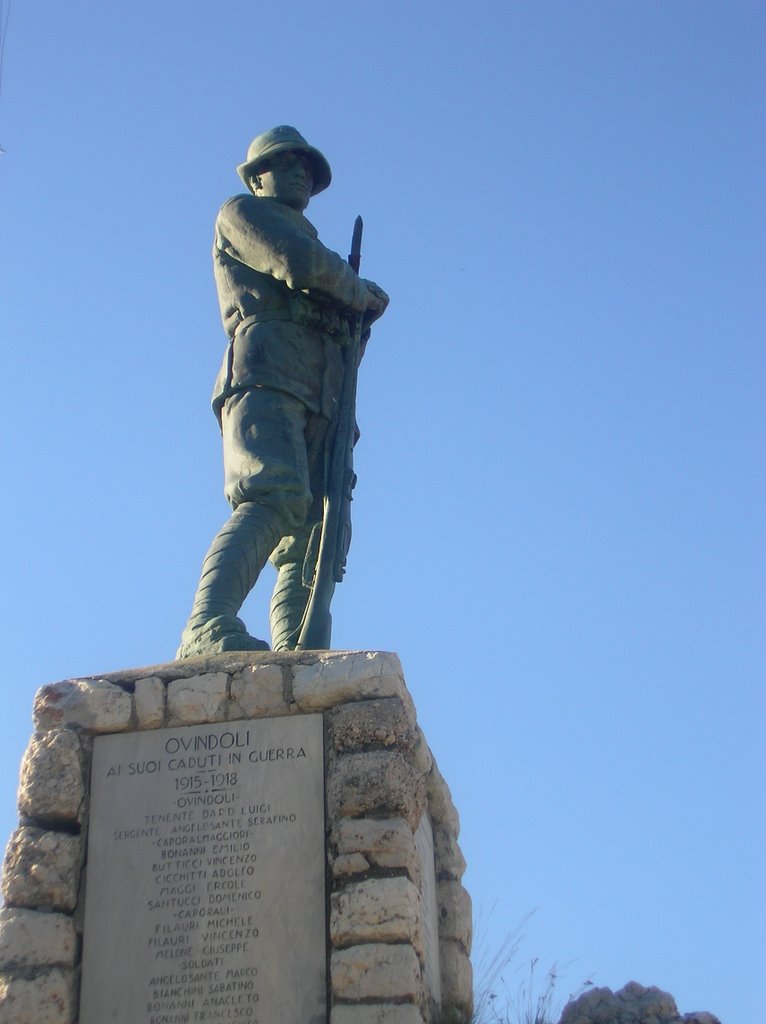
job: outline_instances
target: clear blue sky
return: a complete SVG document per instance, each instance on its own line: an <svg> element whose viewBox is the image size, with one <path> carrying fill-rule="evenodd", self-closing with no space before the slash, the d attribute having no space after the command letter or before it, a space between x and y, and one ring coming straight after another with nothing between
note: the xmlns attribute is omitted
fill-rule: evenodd
<svg viewBox="0 0 766 1024"><path fill-rule="evenodd" d="M216 425L207 403L224 344L208 257L215 211L240 186L234 170L253 135L278 123L293 123L330 158L335 182L308 210L325 243L346 254L355 214L366 218L363 270L393 296L366 356L360 388L355 531L347 580L336 594L336 646L398 651L427 736L461 810L468 885L491 948L534 907L520 957L568 963L561 995L585 978L617 989L631 979L672 991L682 1012L710 1009L726 1024L754 1024L764 1006L764 649L760 625L764 601L764 159L766 6L700 0L430 3L113 2L16 0L10 11L0 101L0 288L4 397L3 609L4 698L0 833L15 827L14 789L35 690L48 681L170 660L186 617L203 551L226 516ZM253 632L265 631L268 580L245 610Z"/></svg>

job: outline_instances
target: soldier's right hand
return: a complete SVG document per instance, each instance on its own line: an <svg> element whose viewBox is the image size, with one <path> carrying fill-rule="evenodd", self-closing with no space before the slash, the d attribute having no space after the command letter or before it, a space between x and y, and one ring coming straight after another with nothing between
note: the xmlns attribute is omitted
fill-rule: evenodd
<svg viewBox="0 0 766 1024"><path fill-rule="evenodd" d="M367 316L369 320L376 319L384 313L389 303L389 297L386 292L375 283L366 279L362 279L367 289Z"/></svg>

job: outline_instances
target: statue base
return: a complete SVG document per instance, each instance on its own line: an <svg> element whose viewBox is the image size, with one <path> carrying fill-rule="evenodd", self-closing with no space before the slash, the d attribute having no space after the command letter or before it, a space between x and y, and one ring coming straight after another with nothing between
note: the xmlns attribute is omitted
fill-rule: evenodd
<svg viewBox="0 0 766 1024"><path fill-rule="evenodd" d="M377 652L246 653L200 658L47 685L35 697L35 732L21 766L20 821L6 852L0 920L0 1020L23 1024L99 1024L107 1018L118 1024L231 1024L280 1019L286 1024L415 1024L470 1019L472 1000L470 901L460 882L465 866L458 844L458 814L417 722L396 654Z"/></svg>

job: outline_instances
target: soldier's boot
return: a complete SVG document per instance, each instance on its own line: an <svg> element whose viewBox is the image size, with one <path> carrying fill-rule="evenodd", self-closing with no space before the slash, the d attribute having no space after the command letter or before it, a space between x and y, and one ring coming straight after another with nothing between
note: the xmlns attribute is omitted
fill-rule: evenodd
<svg viewBox="0 0 766 1024"><path fill-rule="evenodd" d="M181 638L181 644L176 655L177 659L228 651L269 650L267 643L249 635L244 624L237 614L281 535L282 531L280 516L268 506L248 501L238 506L229 520L215 537L205 557L190 616Z"/></svg>
<svg viewBox="0 0 766 1024"><path fill-rule="evenodd" d="M310 592L303 584L303 562L284 563L279 567L277 579L270 603L270 624L273 651L294 650L297 642Z"/></svg>

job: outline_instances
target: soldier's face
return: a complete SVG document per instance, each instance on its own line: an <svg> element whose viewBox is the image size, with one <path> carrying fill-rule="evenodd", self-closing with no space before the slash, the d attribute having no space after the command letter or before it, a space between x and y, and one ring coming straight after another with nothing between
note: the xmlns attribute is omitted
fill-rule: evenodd
<svg viewBox="0 0 766 1024"><path fill-rule="evenodd" d="M284 152L271 159L267 170L260 171L258 175L261 185L257 192L259 196L271 197L299 211L303 211L308 205L313 185L313 171L309 161L301 152Z"/></svg>

